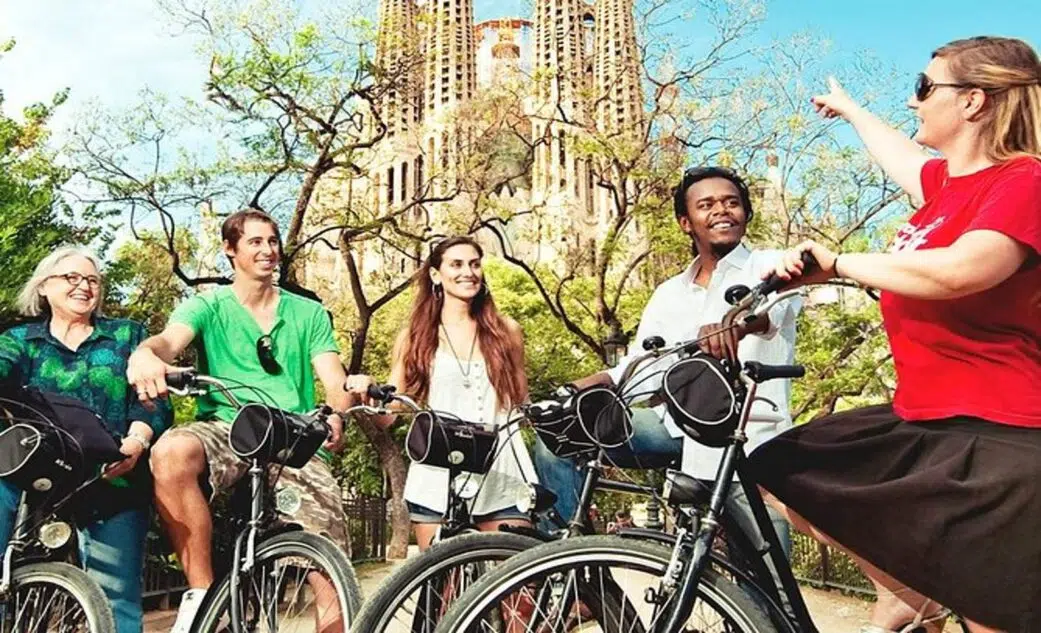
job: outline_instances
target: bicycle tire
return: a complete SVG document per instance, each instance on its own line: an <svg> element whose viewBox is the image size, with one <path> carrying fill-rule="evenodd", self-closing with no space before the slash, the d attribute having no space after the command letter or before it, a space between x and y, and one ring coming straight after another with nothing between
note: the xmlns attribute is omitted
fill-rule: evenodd
<svg viewBox="0 0 1041 633"><path fill-rule="evenodd" d="M337 590L340 613L345 614L343 631L349 630L361 607L361 591L352 565L347 557L334 543L319 535L301 531L294 531L279 534L258 544L255 557L256 565L250 573L251 577L277 559L297 560L303 558L316 562L332 581ZM194 633L215 633L222 630L221 621L230 609L231 597L231 577L229 573L214 584L207 594L205 603L201 606L192 628Z"/></svg>
<svg viewBox="0 0 1041 633"><path fill-rule="evenodd" d="M529 536L506 532L476 532L455 536L435 544L419 555L404 562L382 582L376 593L366 601L352 629L352 633L383 633L388 631L411 596L425 584L455 567L477 563L502 561L545 542Z"/></svg>
<svg viewBox="0 0 1041 633"><path fill-rule="evenodd" d="M482 613L491 611L517 588L527 586L539 577L548 577L591 564L598 567L614 562L630 565L658 578L662 576L670 561L672 549L657 543L609 536L586 536L548 543L519 554L484 576L451 606L436 629L436 633L461 633L479 629L476 622ZM734 625L726 630L748 633L777 633L770 619L741 588L711 568L705 568L697 593L699 599L726 617Z"/></svg>
<svg viewBox="0 0 1041 633"><path fill-rule="evenodd" d="M23 589L33 585L50 585L59 587L72 596L80 606L85 617L87 629L90 633L115 633L115 625L114 616L108 601L100 585L83 570L70 564L57 562L32 563L12 570L12 590L16 611L15 616L16 620L8 630L7 625L7 617L3 619L2 631L6 631L40 630L39 626L17 627L18 597Z"/></svg>

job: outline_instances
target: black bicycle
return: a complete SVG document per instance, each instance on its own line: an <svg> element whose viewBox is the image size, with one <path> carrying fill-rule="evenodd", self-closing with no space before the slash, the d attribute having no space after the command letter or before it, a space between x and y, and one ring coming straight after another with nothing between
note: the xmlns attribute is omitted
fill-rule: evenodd
<svg viewBox="0 0 1041 633"><path fill-rule="evenodd" d="M26 389L18 398L0 398L0 415L4 428L0 435L0 476L21 490L12 533L0 564L0 632L32 632L45 631L114 633L115 625L112 611L101 586L83 570L70 562L74 531L90 495L84 493L100 479L100 466L118 455L118 445L96 417L85 406L70 399ZM78 430L109 443L108 459L100 459L84 446L83 435ZM70 430L61 418L67 412L88 414L82 428Z"/></svg>
<svg viewBox="0 0 1041 633"><path fill-rule="evenodd" d="M587 515L596 489L651 496L655 491L634 482L604 479L605 466L610 463L605 450L622 446L633 434L627 410L614 390L598 387L569 393L553 399L518 407L520 416L510 421L511 427L525 419L531 422L549 449L562 456L575 458L584 476L576 512L567 522L554 511L555 495L541 486L531 485L517 501L518 507L546 520L554 529L545 531L504 526L499 532L476 532L466 503L478 490L450 486L444 519L437 541L426 552L403 563L382 583L378 592L367 600L355 624L355 633L406 632L431 633L452 603L490 569L514 555L550 541L594 532ZM461 455L442 464L450 468L450 481L467 478L458 466L467 462L479 472L495 449L473 440L474 425L456 423L449 428L461 433L455 448ZM673 471L667 475L664 502L678 509L706 501L709 490L691 478ZM385 416L389 404L396 401L418 415L427 415L409 397L394 393L393 386L373 386L369 395L381 404L376 407L359 406L351 410ZM668 539L662 532L636 528L623 531L632 538ZM585 602L585 610L610 611L616 604L599 602L591 595ZM739 543L731 551L755 552L750 544ZM447 454L451 447L441 446L438 450ZM731 566L727 560L718 560L718 565Z"/></svg>
<svg viewBox="0 0 1041 633"><path fill-rule="evenodd" d="M516 556L486 575L450 608L435 631L453 633L501 630L503 619L501 604L507 600L523 600L536 606L529 614L510 614L521 619L514 630L560 633L567 631L618 633L681 633L687 631L816 631L769 519L758 489L743 471L745 431L758 384L769 379L801 377L802 367L720 362L699 352L696 340L669 347L657 346L637 362L672 357L662 379L662 392L674 420L699 442L725 448L710 495L684 508L688 521L660 543L628 534L574 538L546 544ZM726 564L713 551L727 518L723 510L736 474L746 494L760 535L767 545L760 551L745 551L742 565ZM733 306L723 324L733 326L741 319L753 319L796 292L774 294L782 285L773 279L754 288L736 288L727 294ZM597 613L581 608L592 600L617 605L610 613ZM729 537L750 542L758 540L731 523L726 529ZM777 582L766 569L767 560L776 570Z"/></svg>
<svg viewBox="0 0 1041 633"><path fill-rule="evenodd" d="M326 407L307 415L293 414L258 402L241 403L235 396L235 388L256 391L248 386L230 387L216 378L188 371L166 376L170 390L183 395L199 395L215 388L239 411L229 430L229 442L235 454L251 463L247 476L234 488L222 515L232 540L232 550L223 572L209 589L192 626L193 633L276 631L317 631L328 633L348 630L361 606L360 588L350 561L338 545L319 535L302 531L293 521L293 515L300 511L300 495L293 487L278 487L278 478L284 467L300 468L314 456L330 432L325 420L333 411Z"/></svg>

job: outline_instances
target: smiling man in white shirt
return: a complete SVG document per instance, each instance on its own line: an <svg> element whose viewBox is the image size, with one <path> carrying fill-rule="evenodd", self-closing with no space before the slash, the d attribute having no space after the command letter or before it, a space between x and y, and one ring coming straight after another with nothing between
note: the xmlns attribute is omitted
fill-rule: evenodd
<svg viewBox="0 0 1041 633"><path fill-rule="evenodd" d="M739 176L727 168L711 167L688 169L674 192L674 210L680 228L691 237L695 258L683 272L657 287L643 312L634 343L636 350L613 368L573 382L578 389L597 384L616 385L634 357L642 353L642 341L653 336L661 336L667 345L708 336L701 348L719 358L732 357L772 364L793 363L797 314L802 305L797 299L779 303L765 316L738 332L723 332L719 322L730 307L724 299L725 290L737 283L752 287L761 281L762 273L773 269L783 252L750 250L741 242L753 213L748 187ZM663 405L633 410L634 434L628 446L607 452L613 464L624 467L653 468L668 466L682 457L682 471L705 481L714 480L722 451L697 444L676 426ZM748 452L792 425L789 412L790 380L776 380L761 384L757 395L765 400L754 403L748 430ZM556 457L540 442L536 442L535 459L541 482L558 495L557 511L570 520L577 504L581 478L573 460ZM741 487L733 485L728 510L741 522L754 527ZM772 510L771 518L787 554L790 548L788 523ZM639 390L652 389L654 385L646 384Z"/></svg>

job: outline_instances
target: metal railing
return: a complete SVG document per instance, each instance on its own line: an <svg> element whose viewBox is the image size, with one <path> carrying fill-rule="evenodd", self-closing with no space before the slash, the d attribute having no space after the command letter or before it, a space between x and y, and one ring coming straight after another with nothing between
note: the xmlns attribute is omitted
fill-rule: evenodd
<svg viewBox="0 0 1041 633"><path fill-rule="evenodd" d="M797 579L812 586L823 587L865 595L874 595L873 586L856 565L846 554L820 543L811 537L793 530L792 535L792 544L791 565Z"/></svg>
<svg viewBox="0 0 1041 633"><path fill-rule="evenodd" d="M351 557L354 562L381 560L385 557L387 537L387 501L379 497L360 496L346 501L343 507L347 520L351 546ZM160 608L168 608L171 597L187 589L187 583L184 575L171 552L169 543L159 530L157 521L153 521L146 544L146 556L143 597L150 603L157 603Z"/></svg>

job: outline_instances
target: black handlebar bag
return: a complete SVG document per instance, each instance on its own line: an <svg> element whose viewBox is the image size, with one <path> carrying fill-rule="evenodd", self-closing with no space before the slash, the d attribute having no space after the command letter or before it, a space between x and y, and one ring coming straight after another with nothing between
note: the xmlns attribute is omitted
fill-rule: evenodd
<svg viewBox="0 0 1041 633"><path fill-rule="evenodd" d="M319 421L258 403L250 403L241 408L232 423L229 432L229 444L235 454L244 459L258 459L262 462L282 464L292 468L302 468L316 453L328 437L328 427Z"/></svg>
<svg viewBox="0 0 1041 633"><path fill-rule="evenodd" d="M686 434L699 443L712 447L721 447L727 444L737 426L740 416L744 390L733 376L728 365L707 354L698 354L679 361L666 370L663 379L663 394L669 412L673 420Z"/></svg>
<svg viewBox="0 0 1041 633"><path fill-rule="evenodd" d="M120 453L117 437L105 427L102 418L88 406L79 400L29 387L13 388L0 389L0 460L0 476L24 490L43 493L74 488L95 474L100 466L122 460L125 456Z"/></svg>
<svg viewBox="0 0 1041 633"><path fill-rule="evenodd" d="M578 391L557 411L530 418L537 434L549 450L559 457L563 458L595 453L601 449L619 448L631 439L633 432L631 412L615 391L607 387L596 385Z"/></svg>
<svg viewBox="0 0 1041 633"><path fill-rule="evenodd" d="M494 458L498 440L498 433L481 425L467 422L444 413L424 410L414 416L406 438L406 448L410 459L416 463L476 474L484 474L489 470Z"/></svg>

